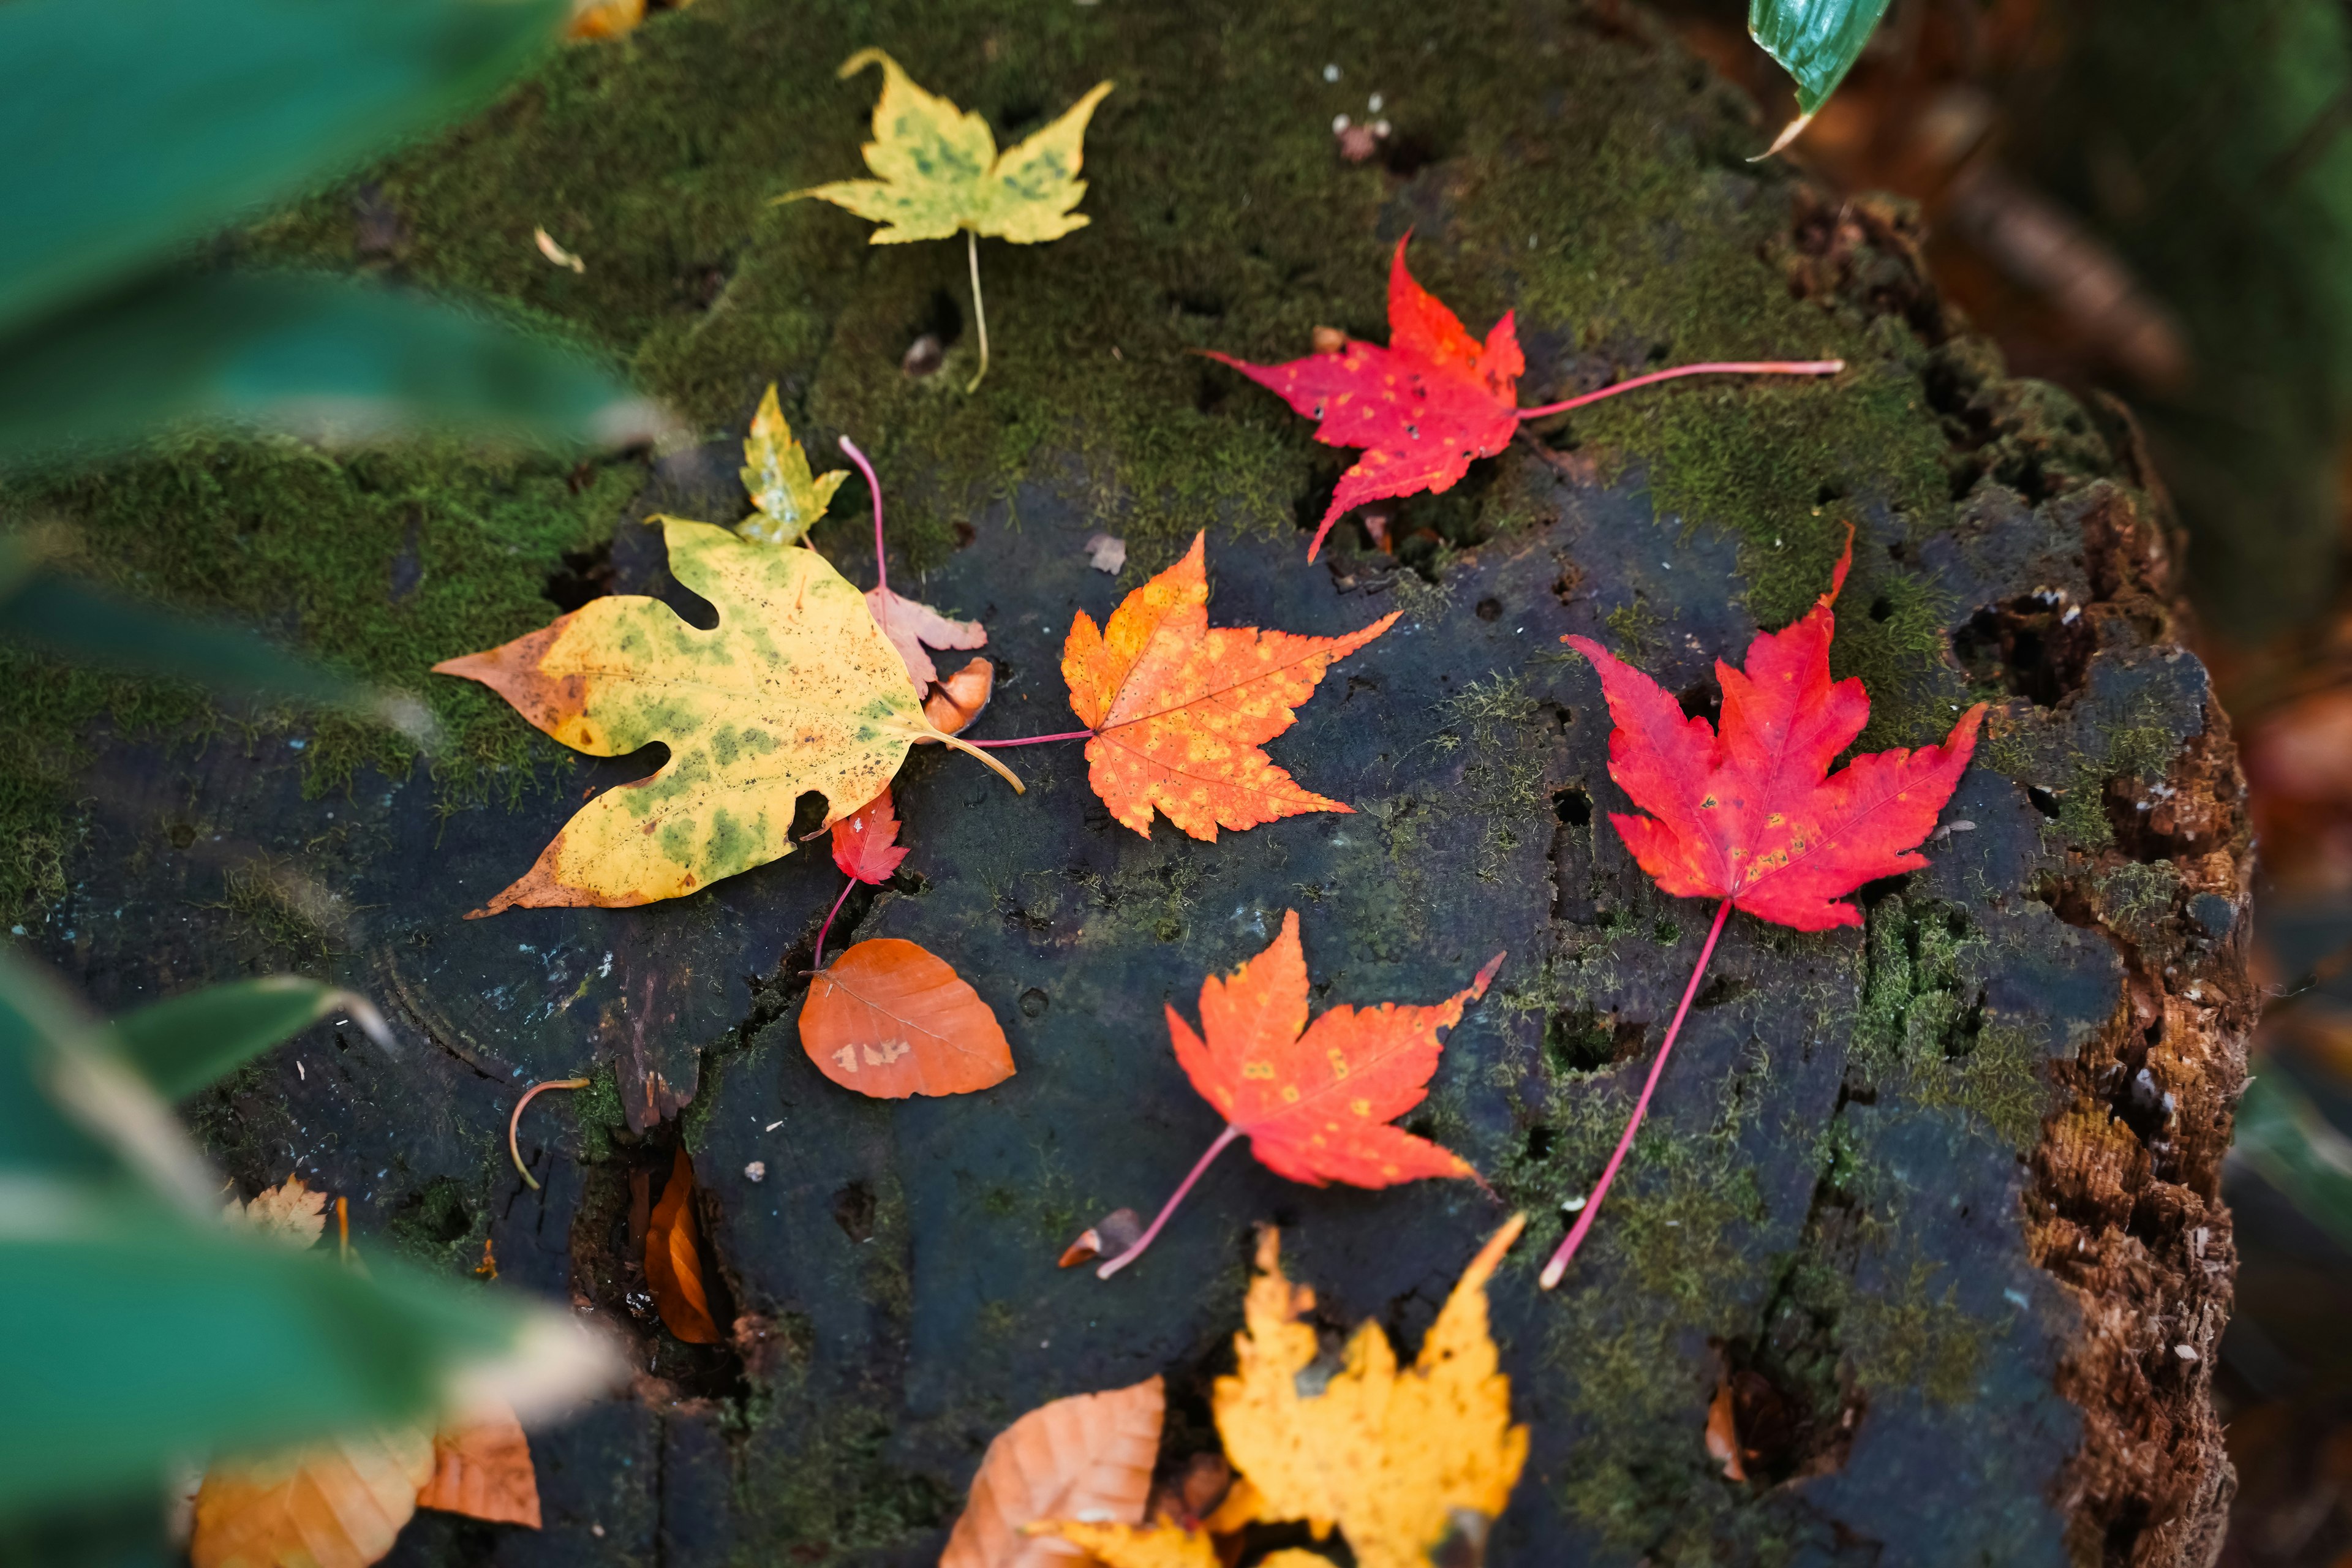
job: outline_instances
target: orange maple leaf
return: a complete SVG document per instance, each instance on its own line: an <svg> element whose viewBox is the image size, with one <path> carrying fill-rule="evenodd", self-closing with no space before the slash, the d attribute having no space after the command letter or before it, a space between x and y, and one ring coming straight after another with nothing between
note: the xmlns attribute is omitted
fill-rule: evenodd
<svg viewBox="0 0 2352 1568"><path fill-rule="evenodd" d="M1294 910L1271 945L1225 978L1206 977L1200 996L1201 1033L1196 1033L1171 1004L1166 1010L1175 1054L1195 1089L1227 1118L1228 1124L1136 1243L1097 1270L1107 1279L1140 1255L1205 1168L1228 1144L1245 1134L1258 1161L1289 1180L1322 1186L1334 1181L1377 1189L1423 1177L1476 1177L1471 1165L1442 1146L1387 1123L1422 1101L1443 1051L1437 1032L1458 1023L1466 1004L1482 996L1506 956L1498 952L1463 990L1437 1005L1386 1004L1361 1009L1342 1004L1308 1021L1308 977Z"/></svg>
<svg viewBox="0 0 2352 1568"><path fill-rule="evenodd" d="M1331 663L1381 635L1399 618L1395 611L1357 632L1336 637L1309 637L1248 627L1208 627L1203 535L1197 534L1189 553L1128 596L1101 628L1081 610L1065 642L1063 668L1074 711L1087 725L1089 783L1118 820L1148 837L1155 807L1187 835L1213 843L1221 827L1236 830L1312 811L1351 812L1351 807L1303 788L1261 748L1295 721L1295 708L1311 694Z"/></svg>

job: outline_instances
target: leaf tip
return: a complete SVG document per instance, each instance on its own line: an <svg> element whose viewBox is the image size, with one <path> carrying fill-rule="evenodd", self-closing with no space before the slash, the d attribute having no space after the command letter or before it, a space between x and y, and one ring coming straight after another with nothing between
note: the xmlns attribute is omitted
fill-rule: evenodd
<svg viewBox="0 0 2352 1568"><path fill-rule="evenodd" d="M1781 153L1799 138L1809 126L1814 117L1813 113L1808 112L1799 116L1783 128L1770 145L1764 151L1748 159L1749 163L1759 163Z"/></svg>

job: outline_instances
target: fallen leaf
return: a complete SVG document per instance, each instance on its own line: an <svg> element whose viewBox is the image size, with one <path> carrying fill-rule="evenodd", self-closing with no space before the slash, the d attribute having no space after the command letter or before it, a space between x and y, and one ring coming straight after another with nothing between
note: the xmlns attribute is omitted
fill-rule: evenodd
<svg viewBox="0 0 2352 1568"><path fill-rule="evenodd" d="M911 941L883 937L856 943L814 978L799 1021L802 1044L819 1070L838 1085L872 1097L887 1099L961 1094L990 1088L1015 1071L1008 1042L992 1009L950 965Z"/></svg>
<svg viewBox="0 0 2352 1568"><path fill-rule="evenodd" d="M1088 537L1085 546L1090 564L1096 569L1115 575L1123 569L1127 557L1127 549L1124 540L1098 532Z"/></svg>
<svg viewBox="0 0 2352 1568"><path fill-rule="evenodd" d="M432 1474L417 1495L418 1506L497 1522L519 1524L536 1530L541 1527L541 1504L534 1468L526 1436L512 1409L502 1408L460 1426L445 1426L434 1436Z"/></svg>
<svg viewBox="0 0 2352 1568"><path fill-rule="evenodd" d="M314 1245L324 1233L326 1194L308 1188L297 1173L277 1185L263 1191L247 1204L231 1198L223 1209L224 1217L257 1234L302 1250Z"/></svg>
<svg viewBox="0 0 2352 1568"><path fill-rule="evenodd" d="M855 880L876 885L887 882L910 851L896 843L901 826L895 816L890 791L887 785L870 802L832 826L833 854L837 867Z"/></svg>
<svg viewBox="0 0 2352 1568"><path fill-rule="evenodd" d="M970 1488L969 1499L940 1562L940 1568L1042 1568L1045 1563L1081 1563L1086 1554L1047 1536L1024 1532L1032 1522L1076 1516L1098 1521L1139 1521L1143 1515L1159 1447L1164 1407L1162 1379L1155 1376L1129 1387L1057 1399L1024 1415L992 1441Z"/></svg>
<svg viewBox="0 0 2352 1568"><path fill-rule="evenodd" d="M1542 408L1517 407L1517 380L1526 369L1511 311L1499 318L1483 343L1469 335L1454 312L1414 281L1404 263L1409 233L1394 251L1389 289L1390 343L1386 348L1349 339L1301 359L1267 367L1219 353L1201 351L1281 396L1298 414L1319 421L1315 438L1333 446L1364 448L1362 456L1344 472L1307 550L1310 562L1339 516L1372 500L1447 490L1464 476L1473 461L1502 452L1524 420L1560 412L1660 380L1703 373L1827 374L1843 368L1843 362L1729 362L1675 366Z"/></svg>
<svg viewBox="0 0 2352 1568"><path fill-rule="evenodd" d="M478 915L519 905L626 907L681 895L793 852L791 827L799 795L814 789L828 800L827 826L873 797L897 772L913 741L929 736L970 752L1011 780L1000 763L931 725L902 661L854 588L813 550L776 550L700 522L663 519L673 574L719 611L715 628L695 628L658 598L606 595L503 647L440 663L435 670L488 684L533 723L564 743L595 755L624 755L656 740L669 745L669 759L651 777L603 792L574 815L524 877L492 899Z"/></svg>
<svg viewBox="0 0 2352 1568"><path fill-rule="evenodd" d="M1186 556L1129 595L1100 630L1086 612L1078 612L1066 641L1062 664L1073 710L1092 732L1087 746L1090 784L1117 819L1148 837L1155 807L1183 833L1213 843L1220 828L1237 830L1313 810L1349 813L1352 807L1303 789L1260 748L1295 723L1295 706L1307 700L1331 663L1380 636L1399 618L1396 611L1345 637L1321 637L1207 625L1204 535L1198 534Z"/></svg>
<svg viewBox="0 0 2352 1568"><path fill-rule="evenodd" d="M691 1201L695 1187L692 1165L683 1147L676 1151L671 1175L650 1215L646 1234L644 1266L646 1279L663 1323L676 1338L690 1344L719 1343L721 1337L710 1311L699 1250L696 1239L698 1226Z"/></svg>
<svg viewBox="0 0 2352 1568"><path fill-rule="evenodd" d="M1343 1365L1318 1385L1302 1378L1321 1353L1318 1332L1300 1318L1313 1306L1313 1291L1291 1285L1280 1272L1278 1235L1270 1227L1261 1235L1255 1278L1244 1303L1245 1330L1235 1337L1236 1371L1213 1386L1212 1408L1229 1458L1256 1490L1261 1521L1306 1521L1320 1538L1337 1526L1362 1568L1427 1568L1430 1550L1458 1529L1457 1510L1490 1520L1504 1509L1527 1458L1528 1428L1510 1423L1509 1385L1488 1331L1486 1284L1525 1222L1514 1215L1470 1263L1429 1330L1414 1364L1400 1371L1388 1337L1376 1323L1366 1322L1347 1345Z"/></svg>
<svg viewBox="0 0 2352 1568"><path fill-rule="evenodd" d="M849 475L847 468L814 475L806 454L782 414L775 384L771 382L764 392L744 443L745 464L739 471L755 510L735 526L738 534L762 543L782 546L801 542L825 513L835 492Z"/></svg>
<svg viewBox="0 0 2352 1568"><path fill-rule="evenodd" d="M533 231L534 242L543 257L554 265L572 270L576 274L584 273L584 261L577 255L566 249L552 238L543 227L535 227Z"/></svg>
<svg viewBox="0 0 2352 1568"><path fill-rule="evenodd" d="M1086 184L1078 179L1084 134L1093 110L1113 84L1099 83L1063 115L1001 155L985 120L916 86L890 56L877 47L853 54L837 73L845 79L873 65L882 68L885 84L872 116L872 140L861 152L876 178L834 182L791 193L784 201L807 197L829 202L883 226L871 236L874 245L947 238L961 229L1020 243L1048 242L1088 223L1071 211L1084 195Z"/></svg>
<svg viewBox="0 0 2352 1568"><path fill-rule="evenodd" d="M1222 1568L1222 1562L1211 1535L1162 1519L1146 1526L1124 1522L1056 1519L1038 1525L1036 1540L1044 1543L1068 1542L1073 1551L1049 1561L1098 1563L1105 1568ZM1328 1559L1311 1559L1322 1568L1331 1568ZM943 1559L941 1568L956 1568Z"/></svg>
<svg viewBox="0 0 2352 1568"><path fill-rule="evenodd" d="M563 36L573 42L615 37L633 30L643 21L646 6L646 0L575 0Z"/></svg>
<svg viewBox="0 0 2352 1568"><path fill-rule="evenodd" d="M1716 662L1722 693L1722 733L1702 717L1685 717L1676 698L1587 637L1565 637L1599 671L1611 715L1610 774L1640 810L1610 818L1643 868L1671 896L1726 899L1738 910L1803 931L1862 924L1860 910L1843 898L1867 882L1927 866L1913 847L1926 837L1971 757L1985 704L1968 709L1941 746L1861 754L1833 774L1830 764L1867 725L1870 701L1859 678L1832 682L1829 666L1834 604L1852 561L1850 542L1827 591L1805 616L1781 632L1759 634L1750 645L1744 670Z"/></svg>
<svg viewBox="0 0 2352 1568"><path fill-rule="evenodd" d="M1686 717L1675 697L1586 637L1562 637L1596 666L1612 719L1609 773L1639 810L1610 818L1637 862L1668 895L1721 900L1686 988L1622 1137L1575 1222L1539 1277L1545 1289L1556 1285L1590 1228L1633 1139L1727 917L1734 909L1807 932L1863 924L1860 911L1844 898L1865 883L1927 866L1916 852L1970 761L1986 704L1969 707L1941 745L1857 755L1833 774L1830 765L1866 727L1871 703L1860 679L1832 682L1829 659L1836 600L1852 563L1851 531L1828 588L1807 616L1780 632L1757 635L1739 670L1718 659L1721 733L1704 717Z"/></svg>
<svg viewBox="0 0 2352 1568"><path fill-rule="evenodd" d="M925 648L967 650L986 645L986 632L980 621L952 621L927 605L907 598L882 585L865 595L874 620L902 658L905 667L919 690L927 689L939 679L936 667Z"/></svg>
<svg viewBox="0 0 2352 1568"><path fill-rule="evenodd" d="M1437 1032L1458 1022L1466 1003L1483 995L1505 956L1497 953L1467 987L1439 1005L1338 1005L1308 1022L1309 981L1294 910L1269 947L1226 977L1208 976L1200 992L1201 1035L1170 1004L1165 1010L1176 1057L1196 1090L1226 1118L1229 1125L1134 1247L1104 1264L1098 1273L1108 1279L1141 1253L1207 1163L1233 1141L1245 1135L1257 1160L1286 1179L1321 1186L1335 1181L1379 1189L1422 1177L1476 1177L1471 1166L1452 1152L1388 1123L1422 1101L1443 1053Z"/></svg>
<svg viewBox="0 0 2352 1568"><path fill-rule="evenodd" d="M368 1568L389 1552L434 1470L433 1441L423 1429L384 1428L325 1440L257 1458L215 1460L209 1468L196 1498L189 1556L194 1568Z"/></svg>
<svg viewBox="0 0 2352 1568"><path fill-rule="evenodd" d="M1717 1463L1724 1477L1732 1481L1745 1481L1748 1479L1742 1465L1737 1432L1734 1395L1728 1378L1719 1382L1717 1390L1710 1404L1705 1431L1705 1447L1710 1458Z"/></svg>
<svg viewBox="0 0 2352 1568"><path fill-rule="evenodd" d="M1143 1221L1133 1208L1122 1207L1110 1212L1083 1232L1066 1247L1058 1259L1057 1267L1067 1268L1106 1255L1116 1258L1132 1247L1142 1234Z"/></svg>
<svg viewBox="0 0 2352 1568"><path fill-rule="evenodd" d="M994 666L988 658L977 657L934 687L924 701L925 717L943 733L956 734L970 727L986 708L992 694ZM918 743L933 743L927 739Z"/></svg>

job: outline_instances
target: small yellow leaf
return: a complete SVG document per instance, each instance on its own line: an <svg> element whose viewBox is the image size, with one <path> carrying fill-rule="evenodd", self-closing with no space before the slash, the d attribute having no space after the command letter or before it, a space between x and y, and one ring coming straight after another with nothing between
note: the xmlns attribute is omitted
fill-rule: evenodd
<svg viewBox="0 0 2352 1568"><path fill-rule="evenodd" d="M835 182L789 194L783 201L814 196L884 226L870 237L875 245L950 237L961 228L1024 244L1054 240L1089 221L1073 212L1087 186L1076 176L1082 163L1084 135L1093 110L1113 85L1100 82L1058 119L1000 155L986 121L917 86L887 53L872 47L855 54L840 69L844 78L877 64L886 79L871 121L873 139L861 151L876 179Z"/></svg>
<svg viewBox="0 0 2352 1568"><path fill-rule="evenodd" d="M756 510L735 526L738 534L762 543L786 545L801 542L825 513L835 493L848 476L845 468L815 475L805 453L782 413L774 383L768 384L744 444L746 463L740 473Z"/></svg>
<svg viewBox="0 0 2352 1568"><path fill-rule="evenodd" d="M326 1194L308 1188L299 1175L289 1175L284 1182L257 1194L249 1204L231 1198L222 1212L230 1224L243 1226L256 1234L302 1250L314 1245L324 1233Z"/></svg>
<svg viewBox="0 0 2352 1568"><path fill-rule="evenodd" d="M215 1461L196 1497L190 1557L194 1568L367 1568L389 1552L433 1472L433 1440L422 1428L386 1428L312 1444L251 1459Z"/></svg>
<svg viewBox="0 0 2352 1568"><path fill-rule="evenodd" d="M1414 1365L1400 1370L1386 1333L1367 1322L1347 1346L1343 1365L1311 1396L1300 1394L1297 1379L1318 1357L1318 1335L1300 1317L1314 1305L1312 1291L1290 1285L1280 1272L1278 1239L1271 1228L1261 1237L1255 1277L1244 1303L1245 1331L1235 1338L1237 1373L1216 1380L1212 1407L1229 1458L1257 1494L1257 1519L1306 1521L1320 1537L1338 1525L1362 1568L1426 1568L1431 1549L1458 1529L1457 1510L1489 1520L1501 1511L1527 1458L1528 1427L1509 1423L1509 1387L1487 1329L1486 1282L1525 1221L1514 1215L1473 1259L1429 1331Z"/></svg>

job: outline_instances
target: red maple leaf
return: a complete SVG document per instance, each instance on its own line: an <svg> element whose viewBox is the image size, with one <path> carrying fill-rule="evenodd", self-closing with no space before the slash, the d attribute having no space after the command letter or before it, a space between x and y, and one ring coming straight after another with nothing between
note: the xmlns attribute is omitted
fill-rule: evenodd
<svg viewBox="0 0 2352 1568"><path fill-rule="evenodd" d="M1457 1023L1466 1004L1482 996L1504 960L1498 952L1466 988L1438 1005L1339 1005L1308 1020L1309 982L1295 911L1286 911L1275 942L1224 979L1212 974L1202 984L1198 1034L1171 1004L1166 1013L1175 1054L1195 1089L1229 1121L1139 1238L1097 1271L1107 1279L1139 1256L1210 1163L1234 1141L1246 1135L1259 1162L1290 1180L1321 1186L1335 1181L1371 1189L1426 1177L1476 1177L1471 1167L1453 1152L1387 1123L1422 1101L1443 1053L1437 1032Z"/></svg>
<svg viewBox="0 0 2352 1568"><path fill-rule="evenodd" d="M1524 420L1555 414L1662 380L1708 373L1828 374L1843 369L1843 361L1711 363L1681 366L1639 376L1591 394L1528 410L1516 407L1517 383L1526 367L1511 312L1505 312L1482 343L1469 334L1451 310L1415 282L1404 265L1408 234L1394 253L1389 289L1391 342L1386 348L1349 339L1337 349L1270 367L1202 351L1281 396L1299 414L1320 421L1315 436L1325 444L1364 448L1363 455L1346 470L1309 545L1310 562L1339 516L1370 500L1448 489L1465 474L1472 461L1501 452Z"/></svg>
<svg viewBox="0 0 2352 1568"><path fill-rule="evenodd" d="M1754 639L1743 670L1717 662L1723 700L1721 733L1704 718L1685 717L1675 696L1585 637L1563 637L1594 662L1611 712L1610 773L1642 813L1612 815L1612 822L1638 863L1668 894L1720 899L1713 926L1620 1143L1572 1228L1541 1276L1547 1288L1555 1283L1588 1230L1631 1143L1729 913L1734 909L1804 931L1862 924L1860 912L1844 898L1868 881L1926 867L1915 847L1924 840L1969 762L1986 705L1969 708L1941 745L1860 755L1833 774L1829 764L1866 726L1871 707L1862 680L1829 678L1834 602L1852 563L1850 537L1827 594L1794 626Z"/></svg>
<svg viewBox="0 0 2352 1568"><path fill-rule="evenodd" d="M877 885L888 880L910 851L896 843L902 824L896 818L890 790L887 784L878 795L854 814L832 825L833 858L841 871L858 881Z"/></svg>

